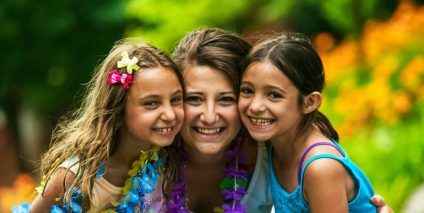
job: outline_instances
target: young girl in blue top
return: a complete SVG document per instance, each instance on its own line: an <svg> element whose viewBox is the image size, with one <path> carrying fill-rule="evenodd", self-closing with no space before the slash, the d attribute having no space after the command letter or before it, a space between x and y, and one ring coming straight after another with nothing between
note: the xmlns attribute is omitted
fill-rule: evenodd
<svg viewBox="0 0 424 213"><path fill-rule="evenodd" d="M374 194L372 187L364 173L350 160L348 156L338 144L338 134L329 121L318 109L321 103L325 79L323 65L319 56L310 43L308 39L297 33L284 33L278 36L268 39L255 46L246 58L239 99L239 108L241 119L254 139L261 142L270 141L269 158L270 167L269 178L273 200L276 212L377 212L376 207L370 203L370 199Z"/></svg>

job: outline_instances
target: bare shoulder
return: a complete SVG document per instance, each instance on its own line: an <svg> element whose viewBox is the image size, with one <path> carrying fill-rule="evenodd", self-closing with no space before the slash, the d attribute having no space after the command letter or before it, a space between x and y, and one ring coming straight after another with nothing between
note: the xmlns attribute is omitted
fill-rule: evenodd
<svg viewBox="0 0 424 213"><path fill-rule="evenodd" d="M317 212L347 212L348 197L347 192L347 185L346 178L348 174L343 165L336 160L327 158L322 158L315 160L309 164L305 171L303 184L304 190L303 190L305 198L309 203L312 211Z"/></svg>
<svg viewBox="0 0 424 213"><path fill-rule="evenodd" d="M60 203L64 196L65 187L69 187L71 183L75 178L75 174L69 170L64 168L59 168L51 177L47 182L45 187L43 191L39 194L37 196L31 205L30 212L46 212L50 211L51 206Z"/></svg>
<svg viewBox="0 0 424 213"><path fill-rule="evenodd" d="M336 178L343 178L346 173L347 172L342 163L336 160L329 158L321 158L313 161L306 167L304 177L304 181L310 181L314 182L319 181L323 181L330 180L330 182Z"/></svg>

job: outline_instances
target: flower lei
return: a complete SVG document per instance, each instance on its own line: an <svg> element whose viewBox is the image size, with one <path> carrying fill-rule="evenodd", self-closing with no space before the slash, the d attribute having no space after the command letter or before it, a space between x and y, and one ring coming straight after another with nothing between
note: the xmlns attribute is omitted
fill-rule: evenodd
<svg viewBox="0 0 424 213"><path fill-rule="evenodd" d="M233 142L230 149L223 154L227 162L224 172L224 178L220 184L221 193L224 197L224 203L219 207L214 207L214 212L235 213L243 213L247 211L247 206L240 203L245 193L249 176L247 169L247 157L248 153L239 149L241 144L241 140L238 136ZM183 163L184 162L178 177L179 182L174 185L171 190L171 197L167 203L168 212L183 213L189 213L187 203L187 199L185 193L186 189L185 172L184 170L187 159L187 154L182 149L181 154Z"/></svg>
<svg viewBox="0 0 424 213"><path fill-rule="evenodd" d="M142 151L139 160L135 161L132 168L128 172L130 178L126 180L124 187L123 194L120 202L112 202L113 207L102 211L103 213L128 212L142 212L149 206L145 204L146 201L144 197L145 195L153 192L158 181L161 166L164 164L164 159L160 158L158 152L161 148L155 147L148 151ZM72 188L70 206L67 202L62 205L53 205L50 212L57 213L73 212L77 213L84 212L80 206L82 199L82 195L81 190L77 188ZM24 203L24 204L15 206L11 209L13 213L29 213L30 203Z"/></svg>
<svg viewBox="0 0 424 213"><path fill-rule="evenodd" d="M111 204L115 207L101 211L105 213L126 212L142 212L149 206L145 204L146 201L144 196L153 192L158 181L160 172L160 168L164 163L165 159L159 158L158 152L160 148L155 146L154 148L145 152L143 150L139 160L134 162L133 167L128 173L130 177L126 182L124 186L124 191L123 196L120 202Z"/></svg>

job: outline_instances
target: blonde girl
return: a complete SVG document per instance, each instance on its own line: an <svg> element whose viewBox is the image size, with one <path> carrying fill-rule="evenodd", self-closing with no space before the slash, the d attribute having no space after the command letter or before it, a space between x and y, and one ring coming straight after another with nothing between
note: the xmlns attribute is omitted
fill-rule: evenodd
<svg viewBox="0 0 424 213"><path fill-rule="evenodd" d="M132 43L127 41L117 43L95 72L88 86L86 95L80 108L71 115L61 120L53 134L51 148L42 157L41 173L45 181L30 208L31 212L61 211L68 212L97 212L105 210L109 212L144 211L160 211L163 201L159 176L167 154L160 148L171 144L181 127L184 117L182 101L183 97L183 80L178 68L166 54L156 48L144 43ZM14 207L16 212L23 211L26 206Z"/></svg>

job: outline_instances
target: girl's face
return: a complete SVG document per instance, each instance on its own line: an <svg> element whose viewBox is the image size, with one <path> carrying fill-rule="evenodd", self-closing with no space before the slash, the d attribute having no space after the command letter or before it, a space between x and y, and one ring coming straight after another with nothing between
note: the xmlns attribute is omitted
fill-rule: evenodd
<svg viewBox="0 0 424 213"><path fill-rule="evenodd" d="M184 142L189 148L203 154L216 154L224 151L236 136L240 129L240 122L237 107L237 97L233 88L230 82L223 73L218 70L205 66L191 66L183 71L186 87L186 94L184 103L185 119L181 134Z"/></svg>
<svg viewBox="0 0 424 213"><path fill-rule="evenodd" d="M182 87L177 77L173 71L162 67L154 68L140 69L135 76L134 82L131 86L127 94L125 106L125 133L133 140L139 143L144 148L149 148L152 144L161 147L166 146L172 143L174 138L181 128L184 117L183 104L182 100L183 96L183 92Z"/></svg>
<svg viewBox="0 0 424 213"><path fill-rule="evenodd" d="M282 135L295 133L297 127L302 115L298 102L299 91L292 83L285 74L268 61L262 61L254 62L248 66L242 78L239 102L239 109L241 120L246 126L251 136L258 141L266 141Z"/></svg>

